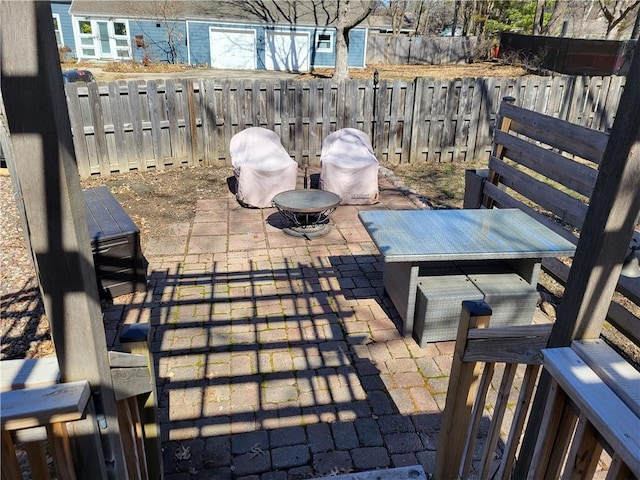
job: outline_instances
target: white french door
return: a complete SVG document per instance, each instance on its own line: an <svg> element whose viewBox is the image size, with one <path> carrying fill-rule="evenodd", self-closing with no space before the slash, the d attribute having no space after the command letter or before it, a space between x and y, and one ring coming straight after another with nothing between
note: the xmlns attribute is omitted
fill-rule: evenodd
<svg viewBox="0 0 640 480"><path fill-rule="evenodd" d="M123 20L88 20L84 19L75 21L74 26L78 40L77 45L77 53L78 59L93 59L116 60L123 60L131 58L131 50L128 31L128 23Z"/></svg>

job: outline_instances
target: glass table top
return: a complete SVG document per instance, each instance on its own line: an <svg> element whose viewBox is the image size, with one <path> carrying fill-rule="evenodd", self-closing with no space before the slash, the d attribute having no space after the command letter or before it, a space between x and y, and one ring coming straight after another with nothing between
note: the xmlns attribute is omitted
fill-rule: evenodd
<svg viewBox="0 0 640 480"><path fill-rule="evenodd" d="M572 256L575 252L575 245L518 209L465 209L461 210L393 210L361 211L359 217L376 245L387 261L419 261L534 258Z"/></svg>

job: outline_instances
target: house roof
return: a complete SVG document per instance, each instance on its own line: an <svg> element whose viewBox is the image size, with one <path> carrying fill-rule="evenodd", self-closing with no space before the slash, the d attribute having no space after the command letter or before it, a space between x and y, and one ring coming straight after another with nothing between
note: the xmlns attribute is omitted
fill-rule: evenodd
<svg viewBox="0 0 640 480"><path fill-rule="evenodd" d="M174 0L145 0L124 2L120 0L73 0L70 11L75 16L104 16L126 18L140 18L177 20L202 19L238 22L242 21L254 23L327 26L335 23L338 0L293 0L289 1L267 0L224 0L218 1Z"/></svg>

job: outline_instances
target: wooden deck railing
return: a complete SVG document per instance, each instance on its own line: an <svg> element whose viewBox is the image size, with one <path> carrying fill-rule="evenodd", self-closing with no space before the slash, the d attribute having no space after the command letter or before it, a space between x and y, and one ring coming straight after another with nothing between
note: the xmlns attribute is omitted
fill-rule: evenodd
<svg viewBox="0 0 640 480"><path fill-rule="evenodd" d="M640 374L601 339L590 340L574 341L571 347L549 349L543 350L545 368L553 377L552 386L545 410L532 462L536 470L528 475L532 480L552 478L592 478L597 468L603 448L611 458L606 479L640 478Z"/></svg>
<svg viewBox="0 0 640 480"><path fill-rule="evenodd" d="M574 342L573 348L545 349L551 330L551 324L516 327L490 328L491 309L485 302L463 302L463 306L453 360L437 451L434 479L469 478L472 472L475 478L508 479L512 477L518 450L541 367L545 367L554 378L555 386L546 408L528 479L576 478L587 479L593 477L599 465L610 472L606 478L637 478L640 473L640 418L640 374L601 340ZM492 413L480 457L473 463L481 423L490 409ZM488 392L500 364L504 366L495 399L491 400ZM509 402L515 402L515 411L509 419L505 413ZM499 445L502 431L508 431L503 444ZM515 381L518 370L523 370L517 386ZM601 456L603 447L609 456ZM516 390L518 398L510 397Z"/></svg>
<svg viewBox="0 0 640 480"><path fill-rule="evenodd" d="M99 425L93 425L93 440L87 438L75 439L68 433L68 423L85 420L88 411L94 409L90 384L86 381L58 383L60 378L57 360L52 357L41 359L1 361L0 401L2 434L1 470L3 480L30 478L35 480L51 478L48 462L52 460L55 478L61 480L81 478L72 458L73 441L94 441L96 445L100 444ZM135 325L124 332L120 339L128 352L109 352L109 358L121 440L125 451L126 469L130 480L162 479L162 460L160 452L160 437L155 415L155 378L148 350L148 325ZM17 451L24 451L26 460L18 459ZM96 458L96 463L105 462Z"/></svg>
<svg viewBox="0 0 640 480"><path fill-rule="evenodd" d="M438 444L434 479L468 478L477 441L478 431L487 407L487 395L498 364L504 364L504 370L493 408L493 415L483 448L480 463L478 467L479 478L489 478L498 470L499 475L492 478L508 478L515 458L515 454L524 426L542 360L541 349L545 347L551 330L551 325L535 325L516 327L489 328L491 309L485 302L463 302L463 306L456 343L442 424ZM513 389L517 369L521 365L527 365L521 380L516 409L512 419L509 434L498 466L493 462L510 394Z"/></svg>
<svg viewBox="0 0 640 480"><path fill-rule="evenodd" d="M2 429L2 458L1 462L2 478L8 480L23 479L22 469L16 454L14 438L21 443L27 455L31 479L50 479L47 458L45 452L45 443L48 442L57 478L61 480L74 480L76 477L66 423L83 419L90 397L90 389L87 380L53 385L45 387L35 387L5 392L1 393Z"/></svg>

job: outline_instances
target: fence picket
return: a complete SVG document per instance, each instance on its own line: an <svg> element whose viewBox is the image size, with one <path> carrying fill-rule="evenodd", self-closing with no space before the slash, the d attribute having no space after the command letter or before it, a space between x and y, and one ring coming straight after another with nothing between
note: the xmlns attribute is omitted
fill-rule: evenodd
<svg viewBox="0 0 640 480"><path fill-rule="evenodd" d="M322 83L322 139L326 138L331 132L331 103L332 89L331 85L328 80L323 80Z"/></svg>
<svg viewBox="0 0 640 480"><path fill-rule="evenodd" d="M165 92L167 104L167 115L169 123L169 127L170 153L173 158L178 158L181 153L178 125L178 119L181 118L181 112L178 106L178 100L176 90L176 82L171 79L167 79L165 85ZM183 89L183 95L184 93L186 89Z"/></svg>
<svg viewBox="0 0 640 480"><path fill-rule="evenodd" d="M303 146L303 125L304 121L303 116L303 108L304 104L302 84L299 82L295 82L294 97L294 110L295 114L294 133L295 157L301 166L307 163L304 159Z"/></svg>
<svg viewBox="0 0 640 480"><path fill-rule="evenodd" d="M198 108L200 115L202 126L201 134L203 147L202 158L203 165L208 166L212 165L212 157L215 153L215 146L213 140L214 136L215 122L212 122L212 113L213 105L209 104L210 97L209 99L208 81L204 79L200 79L200 95L199 100L200 104Z"/></svg>
<svg viewBox="0 0 640 480"><path fill-rule="evenodd" d="M147 81L147 98L149 109L149 114L151 125L151 137L154 161L155 168L159 170L164 170L163 152L162 150L160 124L161 116L161 102L158 91L158 85L153 81Z"/></svg>
<svg viewBox="0 0 640 480"><path fill-rule="evenodd" d="M378 88L377 100L376 117L376 136L374 145L376 150L378 159L380 160L384 160L388 159L388 155L389 149L388 144L385 140L385 132L387 124L386 122L387 100L388 96L387 87L388 82L385 80L380 80Z"/></svg>
<svg viewBox="0 0 640 480"><path fill-rule="evenodd" d="M74 148L76 157L80 159L88 159L88 153L87 146L84 135L84 123L82 118L82 114L80 106L80 100L77 91L77 85L71 82L67 87L67 100L71 127L72 131ZM79 175L84 178L91 176L90 166L88 161L78 162Z"/></svg>
<svg viewBox="0 0 640 480"><path fill-rule="evenodd" d="M222 126L219 131L224 133L224 137L227 141L223 142L224 148L224 158L230 165L231 159L229 151L229 142L235 132L234 133L232 123L233 116L231 102L231 82L226 80L223 84L221 94L221 102Z"/></svg>
<svg viewBox="0 0 640 480"><path fill-rule="evenodd" d="M188 163L191 166L198 164L200 158L198 150L198 138L196 118L194 86L194 82L193 79L188 79L183 82L183 97L185 101L183 109L185 118L186 144Z"/></svg>
<svg viewBox="0 0 640 480"><path fill-rule="evenodd" d="M309 83L309 137L308 164L316 164L318 163L320 148L319 149L318 120L322 116L318 116L318 105L319 101L318 84L317 80L311 80Z"/></svg>
<svg viewBox="0 0 640 480"><path fill-rule="evenodd" d="M369 135L370 139L373 139L373 122L375 121L374 114L374 100L375 92L373 82L372 80L367 80L363 86L363 104L362 125L361 129Z"/></svg>
<svg viewBox="0 0 640 480"><path fill-rule="evenodd" d="M478 78L473 80L473 89L469 101L469 128L468 132L469 140L472 145L472 150L468 151L465 161L483 157L484 156L478 153L478 148L484 143L479 136L480 109L475 107L482 104L483 80Z"/></svg>
<svg viewBox="0 0 640 480"><path fill-rule="evenodd" d="M502 98L508 95L515 96L517 105L599 130L610 129L625 82L624 77L587 77L556 76L549 77L441 79L419 78L412 82L382 80L376 85L369 79L336 84L330 79L303 81L277 80L175 80L103 84L91 83L86 86L65 85L80 176L108 175L115 171L162 169L169 166L230 163L229 142L233 135L247 126L263 126L278 133L286 150L300 164L318 165L322 142L331 132L344 127L358 128L370 135L378 159L389 163L430 162L464 162L485 159L490 150L495 113Z"/></svg>
<svg viewBox="0 0 640 480"><path fill-rule="evenodd" d="M129 110L129 121L132 130L129 136L127 144L128 144L127 153L130 161L133 160L133 163L138 167L140 171L145 171L147 168L146 158L144 154L144 137L142 123L142 117L140 101L140 97L137 80L130 80L126 85Z"/></svg>
<svg viewBox="0 0 640 480"><path fill-rule="evenodd" d="M115 81L109 84L109 97L108 97L111 116L111 123L113 126L114 136L114 148L119 172L128 172L128 161L124 147L125 143L124 136L124 130L122 106L120 99L120 90L118 85Z"/></svg>
<svg viewBox="0 0 640 480"><path fill-rule="evenodd" d="M88 89L89 105L91 108L91 121L93 125L93 130L97 156L100 170L100 175L107 176L111 174L110 162L105 131L105 122L102 104L100 95L98 91L98 86L94 83L88 83Z"/></svg>

